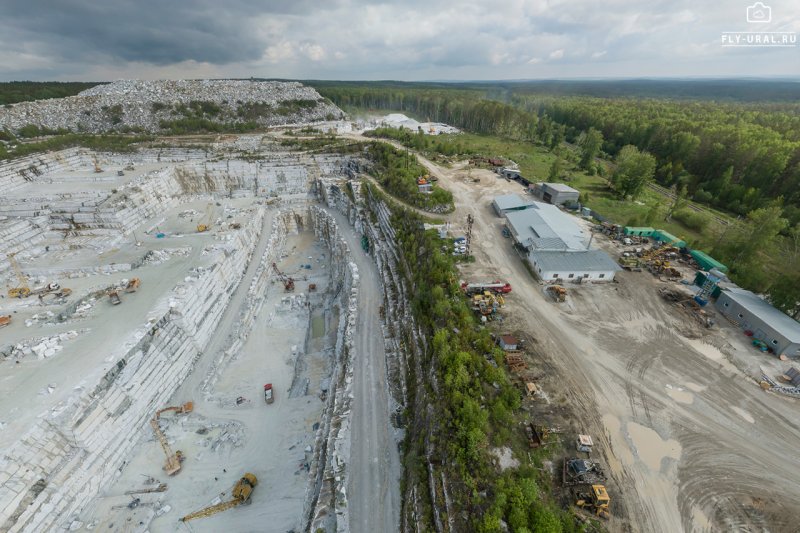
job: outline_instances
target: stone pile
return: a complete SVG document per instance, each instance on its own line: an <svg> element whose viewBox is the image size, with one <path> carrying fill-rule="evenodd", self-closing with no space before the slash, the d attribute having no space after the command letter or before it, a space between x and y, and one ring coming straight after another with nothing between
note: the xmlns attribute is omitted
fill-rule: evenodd
<svg viewBox="0 0 800 533"><path fill-rule="evenodd" d="M252 81L246 80L163 80L157 81L121 80L116 82L95 86L72 97L20 103L0 108L0 128L15 131L29 125L55 130L62 129L95 133L114 131L136 131L157 132L162 129L161 122L181 119L189 116L176 110L179 105L188 106L194 102L209 104L198 116L216 123L243 123L253 119L260 126L309 123L342 118L345 114L329 101L322 98L314 89L295 82Z"/></svg>

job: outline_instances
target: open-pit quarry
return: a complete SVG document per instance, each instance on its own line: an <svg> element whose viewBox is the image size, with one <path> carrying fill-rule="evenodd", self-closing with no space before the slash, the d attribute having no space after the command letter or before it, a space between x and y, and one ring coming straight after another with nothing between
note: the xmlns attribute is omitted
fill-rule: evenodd
<svg viewBox="0 0 800 533"><path fill-rule="evenodd" d="M157 144L124 154L96 153L80 148L15 159L0 166L0 275L4 287L0 313L11 320L0 332L0 532L73 531L392 531L399 525L399 433L389 422L396 404L389 389L384 327L379 311L384 302L377 265L361 250L358 219L339 188L352 166L350 156L292 151L262 134L195 140L185 146ZM232 488L248 472L258 479L247 502L238 502ZM180 518L224 502L251 503L188 521ZM164 469L170 452L183 456L179 471L170 476ZM5 287L31 289L28 298L9 298ZM155 415L162 408L194 405ZM271 384L272 402L266 402L266 384Z"/></svg>

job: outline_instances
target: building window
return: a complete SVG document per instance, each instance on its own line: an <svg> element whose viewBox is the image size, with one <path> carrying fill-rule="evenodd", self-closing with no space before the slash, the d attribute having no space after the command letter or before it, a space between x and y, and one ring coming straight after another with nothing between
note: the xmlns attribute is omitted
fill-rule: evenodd
<svg viewBox="0 0 800 533"><path fill-rule="evenodd" d="M589 274L587 273L583 275L583 278L588 278L589 276Z"/></svg>
<svg viewBox="0 0 800 533"><path fill-rule="evenodd" d="M568 277L571 278L575 277L574 276L573 272L572 274L571 272Z"/></svg>
<svg viewBox="0 0 800 533"><path fill-rule="evenodd" d="M553 278L556 279L558 278L558 274L553 274Z"/></svg>
<svg viewBox="0 0 800 533"><path fill-rule="evenodd" d="M742 313L739 313L738 316L738 318L744 318L744 317Z"/></svg>
<svg viewBox="0 0 800 533"><path fill-rule="evenodd" d="M599 278L604 278L605 276L604 272L603 274L602 272L600 275L599 273Z"/></svg>
<svg viewBox="0 0 800 533"><path fill-rule="evenodd" d="M777 339L773 339L772 342L773 345L778 345L778 341Z"/></svg>
<svg viewBox="0 0 800 533"><path fill-rule="evenodd" d="M725 302L724 305L724 307L729 307L729 302Z"/></svg>

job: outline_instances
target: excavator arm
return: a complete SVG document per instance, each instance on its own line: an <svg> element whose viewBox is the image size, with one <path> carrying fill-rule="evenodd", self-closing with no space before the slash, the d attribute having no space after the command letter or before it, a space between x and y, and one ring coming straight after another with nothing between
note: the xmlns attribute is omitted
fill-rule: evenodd
<svg viewBox="0 0 800 533"><path fill-rule="evenodd" d="M185 516L180 519L181 522L185 522L196 519L211 516L240 505L242 502L235 500L229 500L231 501L224 502L208 507Z"/></svg>
<svg viewBox="0 0 800 533"><path fill-rule="evenodd" d="M157 420L155 419L151 419L150 423L159 442L166 457L166 460L163 468L168 475L175 475L181 468L181 462L182 456L181 452L173 453L164 434L161 430Z"/></svg>

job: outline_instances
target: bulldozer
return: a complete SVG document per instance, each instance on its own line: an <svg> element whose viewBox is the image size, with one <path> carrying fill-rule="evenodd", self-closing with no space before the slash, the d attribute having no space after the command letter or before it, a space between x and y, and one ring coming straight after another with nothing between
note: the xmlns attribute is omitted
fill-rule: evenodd
<svg viewBox="0 0 800 533"><path fill-rule="evenodd" d="M150 421L151 426L166 456L166 460L163 469L169 476L174 475L180 471L182 466L181 464L185 458L180 449L173 453L164 434L161 430L159 423L160 415L166 412L173 411L177 414L185 414L193 411L193 402L189 401L180 406L171 406L158 410Z"/></svg>
<svg viewBox="0 0 800 533"><path fill-rule="evenodd" d="M547 287L547 291L549 292L556 302L562 303L566 301L567 292L566 288L560 285L551 285Z"/></svg>
<svg viewBox="0 0 800 533"><path fill-rule="evenodd" d="M580 490L576 491L576 495L575 506L589 511L597 517L608 519L610 515L609 509L610 499L605 486L600 484L596 484L588 487L590 491L586 492Z"/></svg>
<svg viewBox="0 0 800 533"><path fill-rule="evenodd" d="M239 479L233 488L231 500L213 505L182 517L179 521L184 522L196 519L207 517L240 505L246 505L251 503L251 499L252 491L258 483L256 476L251 473L245 473L243 477Z"/></svg>

